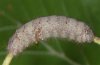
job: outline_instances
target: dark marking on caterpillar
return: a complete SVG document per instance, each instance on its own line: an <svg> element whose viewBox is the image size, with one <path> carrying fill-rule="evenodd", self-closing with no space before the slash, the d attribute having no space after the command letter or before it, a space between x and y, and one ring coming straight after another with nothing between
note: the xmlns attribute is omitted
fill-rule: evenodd
<svg viewBox="0 0 100 65"><path fill-rule="evenodd" d="M41 38L40 39L41 32L41 28L38 28L35 34L36 44Z"/></svg>

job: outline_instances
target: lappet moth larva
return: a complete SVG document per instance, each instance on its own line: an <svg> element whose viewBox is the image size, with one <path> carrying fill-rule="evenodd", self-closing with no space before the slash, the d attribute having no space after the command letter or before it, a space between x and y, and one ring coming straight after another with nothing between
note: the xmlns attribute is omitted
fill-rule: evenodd
<svg viewBox="0 0 100 65"><path fill-rule="evenodd" d="M8 45L8 51L9 53L6 58L3 64L4 65L9 65L10 61L13 57L14 56L15 56L21 52L27 47L33 43L31 42L37 42L41 40L45 40L46 38L53 37L68 38L68 39L76 41L80 43L87 42L89 43L93 41L97 43L100 43L100 41L98 37L95 37L92 31L89 27L89 26L82 22L72 18L70 18L63 16L48 16L46 17L41 17L33 20L27 23L20 28L16 30L15 34L10 38Z"/></svg>

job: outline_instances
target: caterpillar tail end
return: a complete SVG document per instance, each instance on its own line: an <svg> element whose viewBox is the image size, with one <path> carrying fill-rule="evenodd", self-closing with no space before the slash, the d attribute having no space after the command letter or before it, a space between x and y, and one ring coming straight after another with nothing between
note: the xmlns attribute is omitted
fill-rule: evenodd
<svg viewBox="0 0 100 65"><path fill-rule="evenodd" d="M9 65L13 57L13 54L11 53L9 53L4 60L3 64L1 65Z"/></svg>
<svg viewBox="0 0 100 65"><path fill-rule="evenodd" d="M98 37L94 37L94 42L100 45L100 38Z"/></svg>

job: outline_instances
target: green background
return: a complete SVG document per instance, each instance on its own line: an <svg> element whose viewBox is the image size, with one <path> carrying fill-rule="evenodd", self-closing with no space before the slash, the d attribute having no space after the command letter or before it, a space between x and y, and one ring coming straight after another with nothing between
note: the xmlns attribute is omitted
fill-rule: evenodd
<svg viewBox="0 0 100 65"><path fill-rule="evenodd" d="M0 65L1 65L7 53L6 48L8 44L7 44L9 39L13 34L17 28L18 28L22 25L35 18L43 16L56 15L60 15L67 16L73 18L75 18L79 20L83 21L89 25L93 31L96 36L100 36L100 15L100 0L0 0ZM34 45L28 48L22 53L13 58L13 59L10 65L78 65L76 64L85 65L100 65L100 47L98 44L92 43L88 43L80 44L76 43L73 41L69 41L66 39L52 38L50 38L44 41L39 42L39 44L38 45Z"/></svg>

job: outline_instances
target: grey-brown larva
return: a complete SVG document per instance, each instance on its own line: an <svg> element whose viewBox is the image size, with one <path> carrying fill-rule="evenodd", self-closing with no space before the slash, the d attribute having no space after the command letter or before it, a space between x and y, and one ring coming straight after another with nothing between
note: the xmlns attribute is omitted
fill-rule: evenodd
<svg viewBox="0 0 100 65"><path fill-rule="evenodd" d="M33 42L39 42L37 41L41 40L51 37L55 37L68 38L74 40L78 42L89 42L93 41L93 37L94 37L92 30L84 23L71 18L68 18L64 16L49 16L45 17L41 17L31 21L27 23L17 30L13 36L10 40L8 46L8 51L11 53L13 53L13 55L16 55L21 52Z"/></svg>
<svg viewBox="0 0 100 65"><path fill-rule="evenodd" d="M72 40L76 41L80 43L85 42L91 42L93 41L99 44L100 44L100 39L97 37L95 37L91 29L84 23L75 19L64 17L66 16L48 16L46 17L41 17L33 20L27 23L17 30L16 31L15 33L10 40L8 44L8 51L9 53L6 58L3 64L4 65L9 65L10 62L13 57L14 56L23 51L26 47L30 46L33 42L37 42L41 40L43 40L50 37L54 37L67 38L71 40Z"/></svg>

